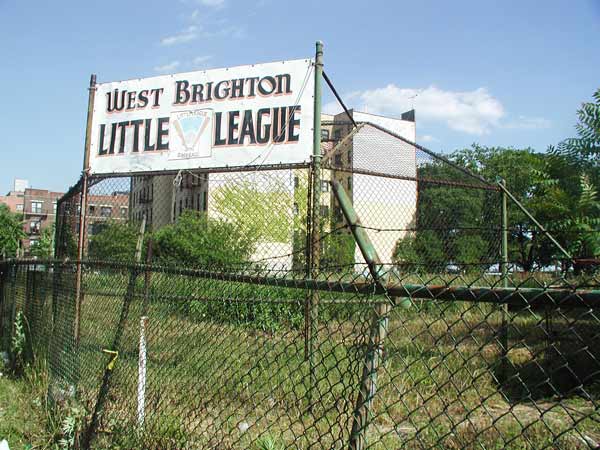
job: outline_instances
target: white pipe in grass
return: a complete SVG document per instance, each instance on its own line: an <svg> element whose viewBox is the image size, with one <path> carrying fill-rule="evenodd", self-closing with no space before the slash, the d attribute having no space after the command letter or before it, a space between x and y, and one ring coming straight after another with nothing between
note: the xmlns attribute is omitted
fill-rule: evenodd
<svg viewBox="0 0 600 450"><path fill-rule="evenodd" d="M146 370L147 372L146 359L147 348L146 341L146 330L148 322L148 317L142 316L140 320L140 331L139 352L138 375L137 406L137 418L139 428L143 427L145 418L145 401L146 379Z"/></svg>

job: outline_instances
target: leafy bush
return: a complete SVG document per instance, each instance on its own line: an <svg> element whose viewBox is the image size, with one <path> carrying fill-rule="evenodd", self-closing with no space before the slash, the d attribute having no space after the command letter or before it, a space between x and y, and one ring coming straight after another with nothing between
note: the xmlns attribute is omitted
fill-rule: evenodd
<svg viewBox="0 0 600 450"><path fill-rule="evenodd" d="M30 248L31 255L40 258L49 258L53 257L54 253L54 244L55 224L51 224L53 226L44 228L42 232L41 236L37 243Z"/></svg>
<svg viewBox="0 0 600 450"><path fill-rule="evenodd" d="M351 234L343 233L338 233L327 236L324 242L321 263L324 266L348 266L354 264L355 260L355 240Z"/></svg>
<svg viewBox="0 0 600 450"><path fill-rule="evenodd" d="M155 261L164 264L175 264L190 267L198 267L215 266L224 267L249 261L256 244L256 237L243 231L238 224L219 219L208 218L205 214L190 210L186 210L178 219L176 223L167 225L156 231L153 236L153 256Z"/></svg>
<svg viewBox="0 0 600 450"><path fill-rule="evenodd" d="M133 261L135 256L135 251L139 233L139 227L130 224L119 222L107 222L96 228L101 230L89 238L88 256L92 259L118 261Z"/></svg>
<svg viewBox="0 0 600 450"><path fill-rule="evenodd" d="M20 239L24 238L25 236L20 216L11 212L7 206L3 204L0 204L0 259L4 255L7 257L15 257L18 249Z"/></svg>

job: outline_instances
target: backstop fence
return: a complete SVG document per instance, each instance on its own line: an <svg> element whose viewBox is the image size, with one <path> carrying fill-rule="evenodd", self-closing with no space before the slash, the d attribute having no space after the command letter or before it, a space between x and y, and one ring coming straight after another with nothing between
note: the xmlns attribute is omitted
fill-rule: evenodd
<svg viewBox="0 0 600 450"><path fill-rule="evenodd" d="M101 448L325 448L329 449L464 448L596 448L600 440L600 316L600 285L597 267L565 256L565 241L581 238L571 229L553 237L512 200L501 184L487 182L464 169L374 124L325 124L333 138L322 143L323 163L317 172L312 164L151 173L135 176L92 177L78 183L59 201L55 258L47 261L5 261L0 264L0 346L15 367L37 358L47 360L50 373L49 397L58 404L77 402L87 412L79 446Z"/></svg>

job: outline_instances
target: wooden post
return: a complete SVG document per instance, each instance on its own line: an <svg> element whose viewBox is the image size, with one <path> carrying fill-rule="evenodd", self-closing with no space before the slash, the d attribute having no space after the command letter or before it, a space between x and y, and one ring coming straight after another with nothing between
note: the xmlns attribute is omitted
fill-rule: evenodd
<svg viewBox="0 0 600 450"><path fill-rule="evenodd" d="M111 349L102 349L103 352L112 356L105 369L102 381L88 427L83 435L82 442L82 449L85 450L89 449L96 430L99 424L99 418L110 389L111 377L115 363L118 357L121 339L128 317L130 304L134 297L135 291L135 285L140 269L138 265L140 263L144 236L146 224L146 215L144 214L140 228L140 232L136 246L135 261L136 265L132 269L118 324L115 333Z"/></svg>
<svg viewBox="0 0 600 450"><path fill-rule="evenodd" d="M85 242L87 207L88 181L89 173L89 164L91 141L93 112L96 88L96 75L92 74L90 80L86 129L82 182L82 190L80 202L79 221L79 230L77 256L76 281L74 339L77 348L79 344L81 307L82 301L82 264Z"/></svg>

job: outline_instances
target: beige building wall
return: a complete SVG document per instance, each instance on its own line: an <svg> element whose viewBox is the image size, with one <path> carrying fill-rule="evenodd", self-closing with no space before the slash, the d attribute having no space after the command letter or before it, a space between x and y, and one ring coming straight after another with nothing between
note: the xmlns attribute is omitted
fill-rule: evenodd
<svg viewBox="0 0 600 450"><path fill-rule="evenodd" d="M416 163L416 147L384 132L367 126L351 138L349 142L333 155L333 164L337 167L342 166L350 171L338 171L334 176L345 187L352 200L355 209L382 262L391 264L397 241L405 236L408 229L415 226L417 198ZM414 143L416 138L416 129L415 122L350 110L355 122L368 122L382 127ZM353 172L374 172L385 175L412 178L407 180ZM355 246L355 262L364 264L364 260L358 246ZM347 121L349 117L345 113L336 115L336 121ZM341 131L342 137L350 132L350 127Z"/></svg>
<svg viewBox="0 0 600 450"><path fill-rule="evenodd" d="M268 259L270 265L291 269L294 249L294 232L306 218L307 169L290 170L219 173L189 175L184 173L180 185L173 186L174 175L139 177L132 179L130 202L131 219L139 221L145 212L154 230L175 221L185 209L206 211L209 217L231 220L255 222L261 218L277 222L273 225L281 228L284 218L289 218L289 231L265 237L259 241L251 259L257 261ZM366 230L383 262L391 262L396 242L406 234L405 229L413 227L416 213L417 181L380 177L354 173L352 169L416 178L415 147L381 131L360 132L333 153L337 143L353 129L348 117L344 114L322 116L322 151L325 163L344 170L323 170L321 208L323 229L326 233L334 225L338 227L343 219L336 206L328 181L335 178L346 188L365 227L396 230L381 232ZM258 205L249 200L246 204L248 209L233 217L216 204L215 197L226 186L251 186L258 191L257 198L270 192L278 192L281 196L276 205ZM370 114L350 110L356 122L369 122L382 126L414 143L416 131L415 122ZM357 247L355 251L355 262L365 263ZM277 208L278 217L273 215L272 208Z"/></svg>

